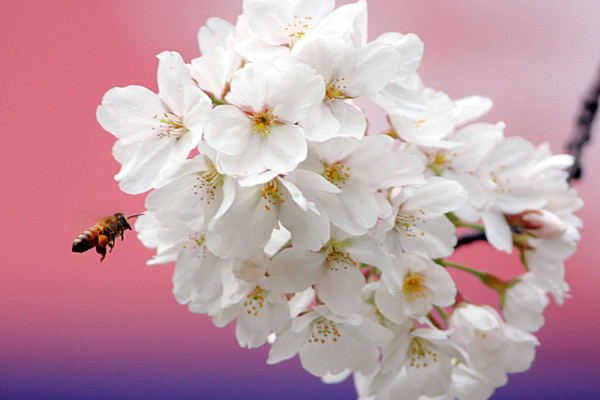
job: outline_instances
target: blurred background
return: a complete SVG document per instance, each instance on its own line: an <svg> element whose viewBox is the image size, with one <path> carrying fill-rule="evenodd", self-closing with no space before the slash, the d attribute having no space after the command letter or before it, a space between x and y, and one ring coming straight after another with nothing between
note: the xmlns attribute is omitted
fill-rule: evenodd
<svg viewBox="0 0 600 400"><path fill-rule="evenodd" d="M146 266L153 251L144 248L130 231L100 265L96 253L73 254L69 247L78 234L104 216L119 211L132 215L143 210L144 195L132 196L120 192L113 177L120 167L110 154L114 138L96 123L95 110L105 92L115 86L142 85L156 91L156 54L168 49L180 52L187 62L199 55L196 34L209 17L217 16L233 22L242 9L242 0L104 0L100 2L9 0L1 2L1 120L7 122L0 136L2 192L0 258L0 399L84 398L97 399L163 398L228 399L350 399L356 396L351 381L328 386L302 369L297 357L272 367L265 364L269 347L252 350L238 348L233 326L217 329L208 317L196 315L177 303L171 293L173 265ZM388 31L417 33L426 45L420 73L428 86L447 92L453 99L477 93L493 98L494 109L482 119L488 122L506 121L506 135L520 135L537 144L548 141L554 152L562 152L573 130L583 97L600 67L600 2L593 0L570 2L562 0L432 0L370 1L369 6L369 38ZM597 399L600 383L597 372L600 361L598 286L600 271L594 259L598 241L599 180L598 138L585 150L585 179L575 184L587 206L578 214L585 223L578 252L566 263L572 297L561 307L552 302L546 312L546 324L538 333L541 345L530 371L510 376L508 385L496 391L493 399ZM460 254L474 267L516 268L516 257L493 258L485 246L475 245ZM383 121L372 121L373 128L383 128Z"/></svg>

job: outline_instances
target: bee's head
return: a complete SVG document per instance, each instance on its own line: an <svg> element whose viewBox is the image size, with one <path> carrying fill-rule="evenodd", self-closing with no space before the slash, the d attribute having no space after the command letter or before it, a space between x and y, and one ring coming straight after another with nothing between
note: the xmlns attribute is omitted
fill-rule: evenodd
<svg viewBox="0 0 600 400"><path fill-rule="evenodd" d="M132 230L131 225L130 225L128 220L123 213L116 213L115 215L119 224L124 228L122 229L127 229Z"/></svg>

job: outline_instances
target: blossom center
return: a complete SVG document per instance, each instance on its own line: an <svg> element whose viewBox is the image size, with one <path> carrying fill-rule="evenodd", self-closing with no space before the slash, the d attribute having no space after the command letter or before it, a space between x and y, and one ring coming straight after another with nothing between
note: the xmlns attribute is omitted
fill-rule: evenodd
<svg viewBox="0 0 600 400"><path fill-rule="evenodd" d="M421 274L409 272L405 275L402 289L406 296L406 301L413 301L421 297L426 297L425 288L425 276Z"/></svg>
<svg viewBox="0 0 600 400"><path fill-rule="evenodd" d="M336 343L341 336L341 335L337 328L336 323L321 317L315 321L312 332L311 336L308 341L310 343L319 343L324 344L330 340Z"/></svg>
<svg viewBox="0 0 600 400"><path fill-rule="evenodd" d="M428 167L432 168L435 173L439 175L445 170L451 166L453 159L457 154L455 153L451 153L446 150L441 150L435 153L429 154L428 159Z"/></svg>
<svg viewBox="0 0 600 400"><path fill-rule="evenodd" d="M189 243L183 245L183 248L187 248L189 247L193 250L200 250L196 257L200 258L204 258L206 254L205 236L197 233L189 233L188 236Z"/></svg>
<svg viewBox="0 0 600 400"><path fill-rule="evenodd" d="M349 172L351 168L346 166L342 163L338 161L332 164L325 164L325 168L322 174L324 178L337 187L341 189L344 184L346 183L346 179L349 179L351 176Z"/></svg>
<svg viewBox="0 0 600 400"><path fill-rule="evenodd" d="M156 135L161 139L174 137L178 140L181 136L189 131L183 124L182 118L173 114L165 112L162 116L158 115L154 115L154 119L158 121L158 127L151 128L156 131Z"/></svg>
<svg viewBox="0 0 600 400"><path fill-rule="evenodd" d="M401 208L397 214L395 220L395 225L394 229L398 232L403 232L406 236L411 237L416 237L417 235L413 229L419 222L425 223L426 221L421 217L425 215L424 210L420 209L415 212L402 211ZM426 234L421 230L420 235L423 236Z"/></svg>
<svg viewBox="0 0 600 400"><path fill-rule="evenodd" d="M312 21L311 17L300 18L294 15L293 22L289 24L284 28L289 38L289 43L292 47L305 35L306 35Z"/></svg>
<svg viewBox="0 0 600 400"><path fill-rule="evenodd" d="M278 116L273 114L273 110L269 109L256 113L250 113L249 115L252 120L252 128L253 132L257 133L264 137L268 135L271 131L271 127L281 124L278 121Z"/></svg>
<svg viewBox="0 0 600 400"><path fill-rule="evenodd" d="M326 84L326 93L325 100L340 99L345 99L349 98L345 91L348 89L345 83L345 78L337 78L331 81Z"/></svg>
<svg viewBox="0 0 600 400"><path fill-rule="evenodd" d="M333 243L326 246L325 250L326 254L325 261L328 266L330 270L337 271L341 269L346 269L352 265L356 265L355 261L351 258L349 253L347 252L338 244Z"/></svg>
<svg viewBox="0 0 600 400"><path fill-rule="evenodd" d="M196 177L196 181L194 185L194 194L199 195L201 201L205 201L207 205L211 203L215 198L218 187L222 184L223 176L217 172L214 166L211 166L210 169L205 172L201 175Z"/></svg>
<svg viewBox="0 0 600 400"><path fill-rule="evenodd" d="M500 165L497 169L490 172L490 177L491 181L496 185L495 189L496 191L501 193L510 192L510 188L507 188L506 185L510 182L510 178L502 179L500 176L501 171L507 167L504 165Z"/></svg>
<svg viewBox="0 0 600 400"><path fill-rule="evenodd" d="M269 211L274 207L280 205L285 202L285 198L283 196L283 192L280 190L279 185L276 179L274 179L263 185L262 193L262 197L266 200L267 204L265 204L265 209Z"/></svg>
<svg viewBox="0 0 600 400"><path fill-rule="evenodd" d="M243 304L246 309L246 314L252 316L257 316L259 311L264 307L265 296L265 292L260 286L256 286L256 287L253 291L246 295L246 299Z"/></svg>
<svg viewBox="0 0 600 400"><path fill-rule="evenodd" d="M418 338L414 338L411 342L411 344L408 351L408 355L410 359L410 367L416 368L427 367L429 363L438 361L437 355L430 347L426 342Z"/></svg>

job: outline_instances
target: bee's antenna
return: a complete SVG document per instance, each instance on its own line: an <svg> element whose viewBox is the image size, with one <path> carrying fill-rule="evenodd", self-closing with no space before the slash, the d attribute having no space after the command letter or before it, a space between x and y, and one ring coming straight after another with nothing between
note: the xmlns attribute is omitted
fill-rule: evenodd
<svg viewBox="0 0 600 400"><path fill-rule="evenodd" d="M144 213L138 213L140 214L135 214L127 217L127 219L136 218L136 217L144 215Z"/></svg>

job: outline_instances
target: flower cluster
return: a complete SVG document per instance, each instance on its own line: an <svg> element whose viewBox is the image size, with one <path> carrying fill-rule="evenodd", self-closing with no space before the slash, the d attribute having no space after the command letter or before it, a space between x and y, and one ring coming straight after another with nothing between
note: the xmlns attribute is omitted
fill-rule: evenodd
<svg viewBox="0 0 600 400"><path fill-rule="evenodd" d="M547 145L536 147L522 138L504 136L504 124L472 123L490 109L491 101L478 95L457 100L424 85L416 72L423 53L423 42L414 34L386 33L368 42L366 0L334 8L334 0L246 0L235 25L214 17L199 32L201 56L186 63L176 51L158 54L158 94L138 85L109 90L96 113L102 127L117 138L112 154L122 167L116 177L123 191L135 195L151 190L146 199L146 212L134 225L143 244L158 251L149 264L176 262L172 289L177 300L193 312L208 314L219 327L235 321L239 346L254 348L270 342L269 364L298 355L304 369L328 382L337 382L353 374L360 399L485 399L507 382L507 374L528 370L534 358L537 339L532 333L541 328L549 293L560 302L569 288L564 280L564 260L574 252L581 223L573 213L583 204L566 179L571 156L551 154ZM456 229L467 226L483 230L490 245L502 252L520 251L525 272L509 281L447 260L457 245ZM454 267L474 274L500 294L501 310L467 301L447 270ZM371 133L365 113L357 106L369 100L386 113L390 129Z"/></svg>

